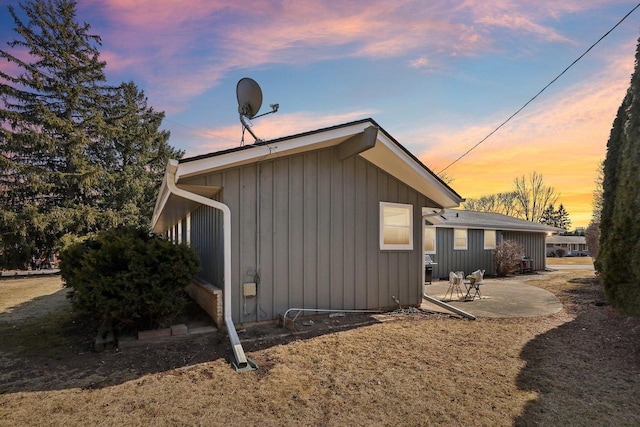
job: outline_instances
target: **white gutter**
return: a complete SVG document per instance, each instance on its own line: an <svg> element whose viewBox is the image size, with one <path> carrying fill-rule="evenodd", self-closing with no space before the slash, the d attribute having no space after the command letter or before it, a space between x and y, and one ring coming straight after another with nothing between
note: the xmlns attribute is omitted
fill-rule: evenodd
<svg viewBox="0 0 640 427"><path fill-rule="evenodd" d="M176 172L179 164L177 160L170 159L167 164L166 181L169 192L179 197L199 203L213 208L222 211L223 217L224 255L224 277L223 282L224 286L223 290L224 298L224 319L234 355L237 368L241 370L247 369L249 364L243 349L232 320L231 311L231 213L229 207L225 204L179 188L176 185Z"/></svg>

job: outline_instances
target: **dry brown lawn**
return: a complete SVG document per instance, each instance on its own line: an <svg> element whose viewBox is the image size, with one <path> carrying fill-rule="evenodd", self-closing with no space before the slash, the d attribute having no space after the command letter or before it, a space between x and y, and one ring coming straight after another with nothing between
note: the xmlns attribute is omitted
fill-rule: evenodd
<svg viewBox="0 0 640 427"><path fill-rule="evenodd" d="M559 265L593 265L593 259L590 257L546 257L546 263L548 266Z"/></svg>
<svg viewBox="0 0 640 427"><path fill-rule="evenodd" d="M618 316L604 301L597 278L589 271L567 271L541 275L528 283L550 290L564 303L564 311L548 317L513 319L481 319L469 321L439 314L388 314L372 319L364 326L338 328L320 335L292 334L278 328L249 328L241 335L246 352L261 367L252 373L235 373L221 355L229 353L227 339L219 333L185 338L171 345L159 344L102 353L87 352L81 333L73 335L67 327L76 320L63 305L59 314L48 314L38 319L6 320L10 311L19 312L34 303L29 298L14 306L0 305L6 313L0 315L0 425L162 425L365 426L426 425L545 426L640 425L640 319ZM33 340L47 343L56 350L45 356ZM6 282L0 281L0 295L4 302ZM59 339L52 338L61 327L64 332ZM49 324L57 324L59 328L47 329Z"/></svg>

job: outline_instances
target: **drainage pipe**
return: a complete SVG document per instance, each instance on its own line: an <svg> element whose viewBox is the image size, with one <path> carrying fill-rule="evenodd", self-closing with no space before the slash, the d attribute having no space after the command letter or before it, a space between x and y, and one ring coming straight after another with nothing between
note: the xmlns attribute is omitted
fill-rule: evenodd
<svg viewBox="0 0 640 427"><path fill-rule="evenodd" d="M423 293L423 298L430 302L448 310L454 313L469 319L472 320L476 320L475 316L462 310L452 306L435 298L429 296L425 293Z"/></svg>
<svg viewBox="0 0 640 427"><path fill-rule="evenodd" d="M448 310L454 313L469 319L472 320L476 320L475 316L462 310L452 306L428 295L425 293L423 293L423 298L430 302ZM432 213L423 215L423 219L427 217L431 217L441 215L445 213L445 208L440 208L440 211L433 211Z"/></svg>
<svg viewBox="0 0 640 427"><path fill-rule="evenodd" d="M224 286L223 290L224 296L224 318L225 324L230 340L236 363L239 369L243 369L248 367L248 362L232 320L231 311L231 213L229 207L223 203L205 197L176 187L176 172L179 164L177 160L170 159L167 166L166 180L169 191L176 196L208 206L221 211L223 215L224 257L224 275L223 282Z"/></svg>

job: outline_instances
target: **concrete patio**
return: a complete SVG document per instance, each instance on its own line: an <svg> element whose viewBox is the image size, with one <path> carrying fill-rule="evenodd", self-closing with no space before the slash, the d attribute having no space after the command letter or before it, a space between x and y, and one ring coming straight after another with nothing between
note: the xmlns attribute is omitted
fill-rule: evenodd
<svg viewBox="0 0 640 427"><path fill-rule="evenodd" d="M553 294L540 288L526 284L527 279L535 278L535 276L516 276L509 278L492 278L484 279L484 283L480 287L482 299L465 300L463 295L459 299L454 291L452 300L448 293L445 300L445 295L449 286L449 282L444 280L436 281L423 287L425 293L429 296L444 302L479 318L531 317L551 315L562 310L562 304ZM450 313L445 309L423 299L422 309L435 312ZM466 291L463 285L461 290Z"/></svg>

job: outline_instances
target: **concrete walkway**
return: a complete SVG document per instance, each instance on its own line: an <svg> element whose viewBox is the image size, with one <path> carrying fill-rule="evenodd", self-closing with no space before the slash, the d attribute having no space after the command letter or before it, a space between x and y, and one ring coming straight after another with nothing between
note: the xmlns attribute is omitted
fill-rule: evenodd
<svg viewBox="0 0 640 427"><path fill-rule="evenodd" d="M25 278L35 276L42 276L46 275L59 274L60 270L58 269L40 269L38 270L14 270L0 271L0 279Z"/></svg>
<svg viewBox="0 0 640 427"><path fill-rule="evenodd" d="M444 297L449 285L448 281L435 281L430 285L424 285L424 292L431 297L435 298L473 315L480 318L532 317L550 315L562 311L562 304L553 294L540 288L525 284L526 279L540 276L525 276L505 279L485 279L480 288L483 298L465 301L463 297L457 298L455 291L452 299ZM446 309L423 300L421 308L429 311L447 313Z"/></svg>

